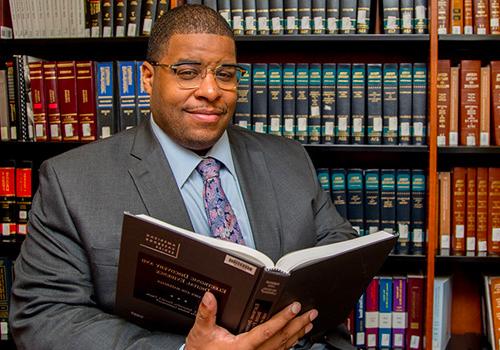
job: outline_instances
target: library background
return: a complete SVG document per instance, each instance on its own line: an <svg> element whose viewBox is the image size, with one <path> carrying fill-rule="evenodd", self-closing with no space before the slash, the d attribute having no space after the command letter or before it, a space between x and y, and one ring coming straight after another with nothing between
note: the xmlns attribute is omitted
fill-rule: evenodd
<svg viewBox="0 0 500 350"><path fill-rule="evenodd" d="M8 327L9 294L13 277L12 268L27 230L27 213L37 185L37 169L45 159L136 125L149 111L149 100L140 83L140 67L145 57L148 37L153 23L166 11L183 3L202 3L219 11L234 29L239 60L250 72L241 80L234 123L261 132L295 139L304 144L317 169L319 181L340 211L363 236L379 229L400 233L399 243L346 320L354 344L361 349L500 349L500 49L500 0L203 0L193 1L141 0L0 0L0 202L1 206L0 247L0 348L15 349Z"/></svg>

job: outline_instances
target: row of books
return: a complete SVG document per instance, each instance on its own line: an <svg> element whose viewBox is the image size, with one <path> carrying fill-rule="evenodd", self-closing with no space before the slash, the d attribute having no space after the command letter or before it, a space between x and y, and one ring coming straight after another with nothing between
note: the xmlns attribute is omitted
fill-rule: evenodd
<svg viewBox="0 0 500 350"><path fill-rule="evenodd" d="M274 134L296 139L303 143L346 144L356 144L419 145L426 144L427 126L426 116L427 96L427 68L425 63L387 63L383 64L345 63L255 63L242 65L251 73L244 76L239 87L238 103L234 119L235 124L260 132Z"/></svg>
<svg viewBox="0 0 500 350"><path fill-rule="evenodd" d="M473 255L500 254L500 168L471 168L455 167L450 172L446 171L438 173L439 185L439 246L442 251L449 251L457 255Z"/></svg>
<svg viewBox="0 0 500 350"><path fill-rule="evenodd" d="M336 169L318 168L317 172L319 181L323 189L331 193L332 200L338 212L350 222L360 235L370 234L382 230L392 233L398 233L399 237L394 253L399 254L424 254L426 206L426 176L424 170L418 169L366 169Z"/></svg>
<svg viewBox="0 0 500 350"><path fill-rule="evenodd" d="M212 8L220 13L227 21L236 35L252 35L311 34L366 34L375 32L374 23L377 15L376 6L376 1L368 0L272 0L268 1L248 0L185 0L186 3L195 4L203 4ZM383 0L383 11L382 32L388 34L414 34L426 34L428 29L427 8L427 0Z"/></svg>
<svg viewBox="0 0 500 350"><path fill-rule="evenodd" d="M480 60L462 60L458 66L453 67L450 60L438 60L438 67L437 90L438 96L437 108L438 112L438 133L437 140L438 146L479 146L500 145L500 61L492 61L482 68Z"/></svg>
<svg viewBox="0 0 500 350"><path fill-rule="evenodd" d="M0 238L16 235L26 235L27 231L28 213L31 208L32 198L32 175L33 165L32 161L25 160L19 161L0 159Z"/></svg>
<svg viewBox="0 0 500 350"><path fill-rule="evenodd" d="M0 257L0 339L6 339L9 333L8 320L9 311L10 295L13 277L13 261L6 257Z"/></svg>
<svg viewBox="0 0 500 350"><path fill-rule="evenodd" d="M51 0L47 1L11 0L0 0L3 5L3 12L4 24L0 23L5 28L2 34L2 38L41 38L64 37L103 37L146 36L150 34L153 23L170 9L170 0Z"/></svg>
<svg viewBox="0 0 500 350"><path fill-rule="evenodd" d="M455 34L459 35L464 34L469 35L476 34L480 35L495 34L500 34L500 0L437 0L438 12L438 34Z"/></svg>
<svg viewBox="0 0 500 350"><path fill-rule="evenodd" d="M483 276L484 284L484 288L486 316L486 327L488 339L491 346L492 350L500 350L500 276Z"/></svg>

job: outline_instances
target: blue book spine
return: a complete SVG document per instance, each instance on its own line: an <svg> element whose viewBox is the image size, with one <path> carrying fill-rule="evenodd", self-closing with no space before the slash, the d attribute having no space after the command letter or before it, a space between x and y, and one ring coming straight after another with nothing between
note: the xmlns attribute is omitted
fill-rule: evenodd
<svg viewBox="0 0 500 350"><path fill-rule="evenodd" d="M331 178L332 196L333 202L337 210L342 217L347 218L347 202L346 200L347 196L346 181L346 177L345 170L340 168L336 168L331 170Z"/></svg>
<svg viewBox="0 0 500 350"><path fill-rule="evenodd" d="M386 63L383 67L383 144L392 145L396 145L398 141L398 65L395 63Z"/></svg>
<svg viewBox="0 0 500 350"><path fill-rule="evenodd" d="M355 308L354 319L354 344L358 347L363 347L365 344L365 294L363 293L356 304Z"/></svg>
<svg viewBox="0 0 500 350"><path fill-rule="evenodd" d="M322 68L320 63L314 63L309 65L309 109L308 136L310 144L319 144L321 140L321 100Z"/></svg>
<svg viewBox="0 0 500 350"><path fill-rule="evenodd" d="M351 144L365 144L365 114L366 110L365 106L366 96L365 92L366 86L366 79L365 64L356 63L352 65L352 88L351 111L352 116L351 119Z"/></svg>
<svg viewBox="0 0 500 350"><path fill-rule="evenodd" d="M315 171L317 171L317 176L320 184L323 190L328 193L331 193L331 189L330 178L329 169L327 168L319 168Z"/></svg>
<svg viewBox="0 0 500 350"><path fill-rule="evenodd" d="M369 169L365 171L365 218L366 230L368 234L374 233L380 230L380 206L381 202L380 195L380 174L378 169Z"/></svg>
<svg viewBox="0 0 500 350"><path fill-rule="evenodd" d="M379 349L391 349L392 327L392 277L380 277L379 282L379 345Z"/></svg>
<svg viewBox="0 0 500 350"><path fill-rule="evenodd" d="M261 133L267 133L268 129L268 120L267 116L268 110L267 102L268 98L268 68L266 63L255 63L253 66L252 93L252 127L253 131Z"/></svg>
<svg viewBox="0 0 500 350"><path fill-rule="evenodd" d="M329 34L338 34L339 30L339 10L340 0L326 0L326 33Z"/></svg>
<svg viewBox="0 0 500 350"><path fill-rule="evenodd" d="M284 6L283 4L284 12L284 20L286 24L284 32L287 34L298 34L298 21L299 17L298 8L299 5L298 0L284 0Z"/></svg>
<svg viewBox="0 0 500 350"><path fill-rule="evenodd" d="M336 144L350 144L351 106L351 64L347 63L339 63L337 66L337 83L336 116Z"/></svg>
<svg viewBox="0 0 500 350"><path fill-rule="evenodd" d="M116 127L117 122L115 113L114 86L114 69L113 62L96 62L96 93L97 125L97 130L98 138L105 138L115 134L117 130Z"/></svg>
<svg viewBox="0 0 500 350"><path fill-rule="evenodd" d="M368 144L374 144L378 145L382 144L382 128L383 124L382 115L382 64L368 64L367 67L367 134Z"/></svg>
<svg viewBox="0 0 500 350"><path fill-rule="evenodd" d="M248 63L241 63L240 65L247 70L244 76L243 75L238 86L238 95L237 104L233 120L233 123L243 128L247 129L251 129L252 123L252 116L251 112L252 104L252 65Z"/></svg>
<svg viewBox="0 0 500 350"><path fill-rule="evenodd" d="M138 124L144 119L149 118L151 113L150 106L150 95L144 90L143 83L142 69L143 61L136 61L136 74L137 82L136 80L137 96L137 110L136 114L138 119L136 124Z"/></svg>
<svg viewBox="0 0 500 350"><path fill-rule="evenodd" d="M399 235L398 241L396 245L396 253L401 254L410 254L410 230L411 208L411 175L409 169L398 169L396 177L396 224Z"/></svg>
<svg viewBox="0 0 500 350"><path fill-rule="evenodd" d="M283 119L283 74L281 64L277 63L269 63L269 93L268 97L269 119L269 133L276 135L282 135Z"/></svg>
<svg viewBox="0 0 500 350"><path fill-rule="evenodd" d="M312 0L312 34L324 34L325 32L326 9L326 0Z"/></svg>
<svg viewBox="0 0 500 350"><path fill-rule="evenodd" d="M312 8L311 0L299 0L298 2L298 6L299 28L299 34L311 34L311 6Z"/></svg>
<svg viewBox="0 0 500 350"><path fill-rule="evenodd" d="M399 145L407 145L411 144L411 135L412 113L412 63L401 63L399 66L399 94L398 98L399 110Z"/></svg>
<svg viewBox="0 0 500 350"><path fill-rule="evenodd" d="M136 80L135 76L136 72L134 61L117 61L118 71L119 97L119 130L125 130L133 127L137 125L136 108Z"/></svg>
<svg viewBox="0 0 500 350"><path fill-rule="evenodd" d="M423 145L427 144L426 140L427 132L427 90L427 68L425 63L414 63L413 70L413 102L412 106L413 110L412 117L413 122L412 129L412 140L414 145Z"/></svg>
<svg viewBox="0 0 500 350"><path fill-rule="evenodd" d="M425 254L424 243L425 243L426 211L426 178L424 170L420 169L414 169L412 172L411 199L411 250L413 254Z"/></svg>
<svg viewBox="0 0 500 350"><path fill-rule="evenodd" d="M415 0L414 3L414 8L415 8L414 12L415 14L414 19L414 23L415 33L418 34L427 34L428 30L428 25L427 6L428 8L427 0Z"/></svg>
<svg viewBox="0 0 500 350"><path fill-rule="evenodd" d="M291 139L295 139L296 121L295 102L296 104L296 67L294 63L285 63L283 69L283 123L284 121L283 134L284 136Z"/></svg>
<svg viewBox="0 0 500 350"><path fill-rule="evenodd" d="M270 30L271 35L282 35L284 32L283 27L284 29L284 21L283 0L270 0L269 3Z"/></svg>
<svg viewBox="0 0 500 350"><path fill-rule="evenodd" d="M257 33L260 35L269 35L270 31L270 24L269 20L270 12L269 14L270 6L270 2L268 1L256 1L256 7L257 29Z"/></svg>
<svg viewBox="0 0 500 350"><path fill-rule="evenodd" d="M308 130L309 108L309 66L306 62L297 64L296 79L296 118L297 122L296 135L296 139L303 144L308 143Z"/></svg>
<svg viewBox="0 0 500 350"><path fill-rule="evenodd" d="M321 107L322 111L321 126L322 143L327 144L333 144L335 141L335 121L336 99L336 63L327 63L323 64L322 95Z"/></svg>
<svg viewBox="0 0 500 350"><path fill-rule="evenodd" d="M348 219L354 228L358 233L361 236L365 235L364 226L364 190L363 171L360 169L349 169L347 172L347 215Z"/></svg>
<svg viewBox="0 0 500 350"><path fill-rule="evenodd" d="M390 233L396 233L396 188L395 169L382 169L381 172L381 225L382 229Z"/></svg>

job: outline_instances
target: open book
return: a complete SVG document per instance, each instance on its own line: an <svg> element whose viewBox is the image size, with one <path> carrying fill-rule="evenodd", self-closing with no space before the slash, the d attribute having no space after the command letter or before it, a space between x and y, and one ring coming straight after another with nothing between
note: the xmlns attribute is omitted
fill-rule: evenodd
<svg viewBox="0 0 500 350"><path fill-rule="evenodd" d="M301 302L303 312L316 307L320 313L314 323L313 334L318 335L335 327L344 321L370 281L380 268L397 240L397 236L383 231L349 240L292 252L282 257L274 264L270 258L258 251L248 247L194 233L147 216L124 213L118 273L115 310L117 314L142 326L153 329L184 333L192 326L201 298L206 290L210 290L216 297L218 304L217 323L235 333L246 331L265 321L294 301Z"/></svg>

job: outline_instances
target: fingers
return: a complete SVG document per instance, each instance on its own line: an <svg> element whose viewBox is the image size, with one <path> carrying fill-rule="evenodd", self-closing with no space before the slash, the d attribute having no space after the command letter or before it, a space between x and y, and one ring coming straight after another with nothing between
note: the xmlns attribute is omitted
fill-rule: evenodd
<svg viewBox="0 0 500 350"><path fill-rule="evenodd" d="M213 294L207 291L204 295L198 309L196 317L195 322L188 335L188 339L197 339L202 338L212 333L216 325L217 302Z"/></svg>

